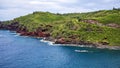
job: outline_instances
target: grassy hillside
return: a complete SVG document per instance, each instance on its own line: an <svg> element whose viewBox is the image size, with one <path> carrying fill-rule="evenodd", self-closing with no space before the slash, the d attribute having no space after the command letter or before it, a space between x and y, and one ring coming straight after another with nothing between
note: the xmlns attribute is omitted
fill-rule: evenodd
<svg viewBox="0 0 120 68"><path fill-rule="evenodd" d="M33 31L37 29L37 28L41 26L41 23L43 25L47 24L51 24L56 21L61 21L66 19L66 18L60 15L55 14L47 12L34 12L34 13L24 16L18 17L20 18L16 18L11 22L18 22L21 24L19 25L25 26L28 30L29 31Z"/></svg>
<svg viewBox="0 0 120 68"><path fill-rule="evenodd" d="M94 12L82 13L78 13L64 14L67 16L72 18L85 19L94 19L101 23L105 24L114 23L119 24L120 26L120 9L117 9L113 10L102 10Z"/></svg>
<svg viewBox="0 0 120 68"><path fill-rule="evenodd" d="M72 41L77 42L86 41L84 42L96 43L112 45L120 45L120 27L119 29L120 23L120 10L118 9L114 10L103 10L94 12L84 13L77 13L61 14L57 14L46 12L35 12L31 14L25 15L27 16L23 16L13 19L15 20L8 21L2 24L4 24L4 25L8 24L12 24L14 22L18 22L20 28L27 28L25 29L29 32L34 32L39 29L40 30L41 28L43 32L47 32L50 33L50 36L56 39L59 39L64 38L64 41L70 42ZM112 24L112 27L107 25L111 24L110 25Z"/></svg>

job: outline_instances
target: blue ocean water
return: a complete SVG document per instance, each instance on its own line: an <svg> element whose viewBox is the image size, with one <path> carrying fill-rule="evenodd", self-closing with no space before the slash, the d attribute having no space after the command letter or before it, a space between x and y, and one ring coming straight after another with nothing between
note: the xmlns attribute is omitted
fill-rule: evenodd
<svg viewBox="0 0 120 68"><path fill-rule="evenodd" d="M57 46L49 44L50 43L40 41L41 39L30 37L16 35L16 33L5 30L0 30L0 68L120 68L120 50L116 50L102 49L91 48L81 47L63 46Z"/></svg>

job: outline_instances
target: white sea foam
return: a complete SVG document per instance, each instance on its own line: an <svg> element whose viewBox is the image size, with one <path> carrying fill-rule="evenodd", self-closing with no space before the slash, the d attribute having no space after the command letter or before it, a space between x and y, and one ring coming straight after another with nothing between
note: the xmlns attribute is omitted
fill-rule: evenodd
<svg viewBox="0 0 120 68"><path fill-rule="evenodd" d="M17 33L13 36L20 36L20 33Z"/></svg>
<svg viewBox="0 0 120 68"><path fill-rule="evenodd" d="M49 44L47 45L54 45L54 42L48 41L42 39L42 40L39 41Z"/></svg>
<svg viewBox="0 0 120 68"><path fill-rule="evenodd" d="M90 52L87 50L75 50L75 52Z"/></svg>
<svg viewBox="0 0 120 68"><path fill-rule="evenodd" d="M42 40L44 39L39 40L42 42L48 42L44 40Z"/></svg>
<svg viewBox="0 0 120 68"><path fill-rule="evenodd" d="M48 44L50 45L54 45L52 41L51 43L49 40Z"/></svg>
<svg viewBox="0 0 120 68"><path fill-rule="evenodd" d="M80 47L89 47L90 48L94 46L89 45L77 45Z"/></svg>

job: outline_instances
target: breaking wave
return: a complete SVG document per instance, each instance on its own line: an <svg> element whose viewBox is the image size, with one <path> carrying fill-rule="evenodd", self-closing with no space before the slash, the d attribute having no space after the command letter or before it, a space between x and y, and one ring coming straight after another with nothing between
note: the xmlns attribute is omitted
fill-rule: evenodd
<svg viewBox="0 0 120 68"><path fill-rule="evenodd" d="M54 42L48 41L42 39L42 40L39 41L49 44L47 45L54 45Z"/></svg>

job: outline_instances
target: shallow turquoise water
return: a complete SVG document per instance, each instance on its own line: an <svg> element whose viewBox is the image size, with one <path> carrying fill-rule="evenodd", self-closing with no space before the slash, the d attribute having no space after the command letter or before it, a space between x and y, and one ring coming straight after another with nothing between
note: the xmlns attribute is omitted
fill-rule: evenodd
<svg viewBox="0 0 120 68"><path fill-rule="evenodd" d="M120 68L120 51L118 50L99 49L91 48L80 47L64 46L57 46L51 45L48 43L43 42L39 41L42 39L40 39L29 37L19 36L17 35L13 32L8 31L4 30L0 30L0 68Z"/></svg>

